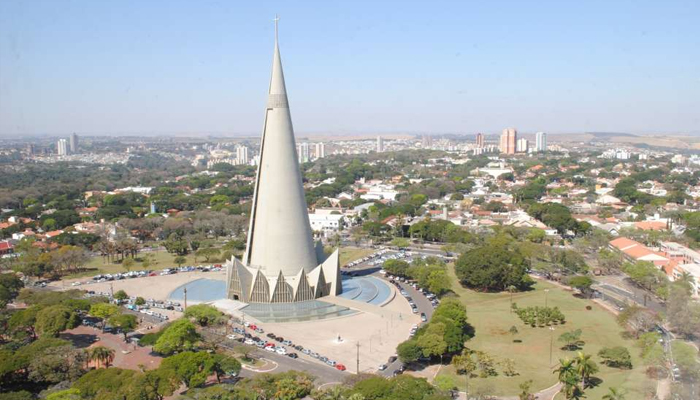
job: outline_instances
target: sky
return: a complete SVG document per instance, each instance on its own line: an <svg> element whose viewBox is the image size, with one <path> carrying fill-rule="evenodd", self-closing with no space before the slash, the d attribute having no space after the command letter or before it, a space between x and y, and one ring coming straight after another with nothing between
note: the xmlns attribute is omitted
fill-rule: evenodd
<svg viewBox="0 0 700 400"><path fill-rule="evenodd" d="M76 133L90 135L257 135L261 131L274 42L274 15L279 14L280 44L295 131L299 134L360 134L379 133L454 134L495 133L512 126L523 132L573 133L590 131L671 134L700 132L700 1L497 1L181 1L1 0L0 5L0 135L14 137Z"/></svg>

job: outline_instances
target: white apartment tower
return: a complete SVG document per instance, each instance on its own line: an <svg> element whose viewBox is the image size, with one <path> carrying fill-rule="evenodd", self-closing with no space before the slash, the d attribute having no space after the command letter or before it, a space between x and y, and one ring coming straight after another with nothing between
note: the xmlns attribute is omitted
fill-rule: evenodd
<svg viewBox="0 0 700 400"><path fill-rule="evenodd" d="M325 144L322 142L320 142L315 144L315 155L316 159L324 158L325 156Z"/></svg>
<svg viewBox="0 0 700 400"><path fill-rule="evenodd" d="M383 152L384 152L384 142L382 137L378 135L377 139L376 148L376 152L380 153Z"/></svg>
<svg viewBox="0 0 700 400"><path fill-rule="evenodd" d="M546 152L547 148L547 144L546 133L544 132L537 132L536 137L536 143L535 150L538 152Z"/></svg>
<svg viewBox="0 0 700 400"><path fill-rule="evenodd" d="M236 147L236 161L238 165L247 165L249 162L248 147L240 145Z"/></svg>
<svg viewBox="0 0 700 400"><path fill-rule="evenodd" d="M64 156L68 154L68 141L65 139L59 139L57 143L57 152L59 156Z"/></svg>

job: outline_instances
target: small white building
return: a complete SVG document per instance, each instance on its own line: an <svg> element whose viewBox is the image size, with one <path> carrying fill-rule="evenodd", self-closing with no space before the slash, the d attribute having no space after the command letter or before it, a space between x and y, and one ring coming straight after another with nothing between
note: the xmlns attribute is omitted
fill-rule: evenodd
<svg viewBox="0 0 700 400"><path fill-rule="evenodd" d="M343 223L342 221L344 217L340 214L315 213L313 214L309 214L310 225L313 231L332 231L334 232L339 230Z"/></svg>

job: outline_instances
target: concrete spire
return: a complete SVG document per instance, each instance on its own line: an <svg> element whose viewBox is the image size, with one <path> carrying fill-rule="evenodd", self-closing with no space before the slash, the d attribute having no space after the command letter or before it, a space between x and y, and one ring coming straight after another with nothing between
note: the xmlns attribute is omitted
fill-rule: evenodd
<svg viewBox="0 0 700 400"><path fill-rule="evenodd" d="M254 194L246 255L243 261L246 266L259 269L267 276L276 278L280 271L287 277L296 276L302 269L308 272L318 266L319 261L316 256L297 156L296 147L277 36L277 27L278 17L275 21L276 34L271 76L261 144L261 154Z"/></svg>

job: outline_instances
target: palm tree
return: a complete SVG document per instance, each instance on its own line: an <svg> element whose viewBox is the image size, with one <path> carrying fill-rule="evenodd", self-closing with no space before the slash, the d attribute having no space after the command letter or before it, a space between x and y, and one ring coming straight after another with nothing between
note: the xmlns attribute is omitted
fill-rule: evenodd
<svg viewBox="0 0 700 400"><path fill-rule="evenodd" d="M580 377L581 381L581 388L584 389L586 388L586 381L590 376L598 371L597 364L591 359L591 355L587 355L580 351L576 355L575 360L576 374Z"/></svg>
<svg viewBox="0 0 700 400"><path fill-rule="evenodd" d="M89 355L89 359L97 362L98 368L101 363L106 369L111 364L115 357L115 350L102 346L97 346L91 350Z"/></svg>
<svg viewBox="0 0 700 400"><path fill-rule="evenodd" d="M559 360L560 366L553 372L558 374L558 380L563 386L563 392L566 399L571 399L579 395L578 378L575 362L576 361L567 358Z"/></svg>
<svg viewBox="0 0 700 400"><path fill-rule="evenodd" d="M602 397L603 400L625 400L625 393L623 390L615 388L616 387L609 387L609 392Z"/></svg>

